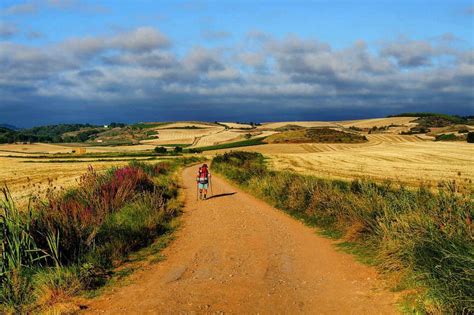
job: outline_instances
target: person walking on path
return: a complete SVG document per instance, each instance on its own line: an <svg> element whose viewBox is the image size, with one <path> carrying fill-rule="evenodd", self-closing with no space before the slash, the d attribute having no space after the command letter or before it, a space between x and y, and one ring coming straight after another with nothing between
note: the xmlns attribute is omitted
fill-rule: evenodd
<svg viewBox="0 0 474 315"><path fill-rule="evenodd" d="M196 179L198 187L199 195L199 199L204 200L207 198L207 194L209 186L211 175L209 170L207 164L204 164L199 168Z"/></svg>

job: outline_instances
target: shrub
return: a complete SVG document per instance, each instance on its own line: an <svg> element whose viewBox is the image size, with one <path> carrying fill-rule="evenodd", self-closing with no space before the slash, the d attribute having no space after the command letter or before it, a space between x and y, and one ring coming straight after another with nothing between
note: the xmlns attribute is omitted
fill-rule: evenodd
<svg viewBox="0 0 474 315"><path fill-rule="evenodd" d="M165 154L167 153L167 149L164 147L162 146L158 146L154 148L154 151L159 154Z"/></svg>
<svg viewBox="0 0 474 315"><path fill-rule="evenodd" d="M435 141L455 141L460 139L455 135L453 134L440 134L435 137Z"/></svg>
<svg viewBox="0 0 474 315"><path fill-rule="evenodd" d="M174 152L177 153L179 153L183 152L183 148L179 146L177 146L174 148Z"/></svg>
<svg viewBox="0 0 474 315"><path fill-rule="evenodd" d="M470 143L474 143L474 132L469 132L467 136L467 142Z"/></svg>

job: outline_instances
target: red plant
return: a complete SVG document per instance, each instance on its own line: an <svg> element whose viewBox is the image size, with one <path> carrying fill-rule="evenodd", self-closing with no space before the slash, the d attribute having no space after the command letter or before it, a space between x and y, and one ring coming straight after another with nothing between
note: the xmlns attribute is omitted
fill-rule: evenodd
<svg viewBox="0 0 474 315"><path fill-rule="evenodd" d="M147 191L153 191L154 185L152 181L142 169L132 166L128 166L114 170L111 174L98 174L90 165L87 172L79 178L79 187L64 194L50 193L46 203L39 204L39 215L34 223L41 232L61 230L61 246L70 260L81 253L81 248L91 246L99 229L104 222L108 215L121 208L138 194Z"/></svg>

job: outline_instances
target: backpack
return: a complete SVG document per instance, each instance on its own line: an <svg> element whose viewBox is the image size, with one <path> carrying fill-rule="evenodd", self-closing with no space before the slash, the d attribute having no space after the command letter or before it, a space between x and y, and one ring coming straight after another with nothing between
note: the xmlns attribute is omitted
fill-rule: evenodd
<svg viewBox="0 0 474 315"><path fill-rule="evenodd" d="M203 184L207 184L208 182L208 174L209 176L208 168L206 167L201 167L199 170L199 182Z"/></svg>

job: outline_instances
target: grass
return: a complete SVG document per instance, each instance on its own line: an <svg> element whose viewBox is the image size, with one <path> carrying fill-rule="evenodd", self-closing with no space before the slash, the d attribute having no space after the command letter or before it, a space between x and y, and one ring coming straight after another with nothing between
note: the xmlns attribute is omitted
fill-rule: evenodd
<svg viewBox="0 0 474 315"><path fill-rule="evenodd" d="M268 168L263 155L249 152L231 152L214 158L212 164L213 170L224 175L259 197L305 222L320 227L332 237L339 237L343 242L338 245L340 249L354 253L364 263L375 264L381 272L399 279L398 288L411 288L411 293L406 295L406 308L413 312L442 313L474 313L474 234L472 222L474 218L474 191L460 191L454 182L440 184L440 190L436 193L422 187L414 191L392 183L377 184L369 181L349 181L331 180L297 174L285 171L273 171Z"/></svg>
<svg viewBox="0 0 474 315"><path fill-rule="evenodd" d="M176 225L175 219L180 213L181 201L178 200L177 171L180 167L198 161L196 158L182 158L154 164L135 161L124 167L110 169L104 173L98 173L92 168L82 176L77 187L59 192L50 192L44 200L34 199L27 209L18 209L10 196L9 192L5 187L0 205L0 246L2 258L0 265L0 312L24 313L46 311L53 305L70 299L84 292L92 292L108 283L110 279L120 279L124 277L124 270L116 267L141 257L133 254L149 247L148 251L143 251L141 255L155 254L154 260L160 259L157 253L167 244Z"/></svg>
<svg viewBox="0 0 474 315"><path fill-rule="evenodd" d="M147 129L151 128L162 127L171 123L167 122L161 122L159 123L137 123L129 126L133 129Z"/></svg>
<svg viewBox="0 0 474 315"><path fill-rule="evenodd" d="M229 143L221 144L210 146L199 147L194 149L201 152L206 151L225 149L243 147L248 146L261 145L266 143L262 141L266 138L264 137L261 137L257 138L245 140ZM189 152L193 149L187 149L183 152Z"/></svg>
<svg viewBox="0 0 474 315"><path fill-rule="evenodd" d="M161 146L168 147L181 147L185 148L190 146L193 144L164 144Z"/></svg>
<svg viewBox="0 0 474 315"><path fill-rule="evenodd" d="M459 137L454 134L450 133L451 134L440 134L435 137L435 141L463 141L466 139L463 137Z"/></svg>

